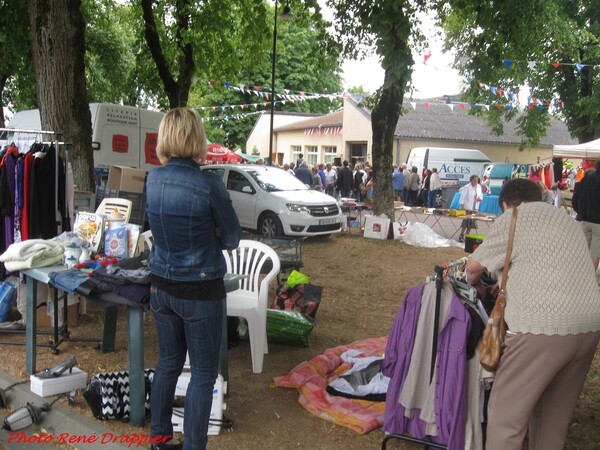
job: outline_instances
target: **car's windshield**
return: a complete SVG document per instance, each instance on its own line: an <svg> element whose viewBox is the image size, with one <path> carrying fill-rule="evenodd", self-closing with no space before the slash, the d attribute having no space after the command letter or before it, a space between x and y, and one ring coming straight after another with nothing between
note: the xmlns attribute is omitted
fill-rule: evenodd
<svg viewBox="0 0 600 450"><path fill-rule="evenodd" d="M281 169L275 168L266 168L259 170L247 170L247 172L256 182L262 189L268 192L299 190L307 190L308 187L294 176Z"/></svg>

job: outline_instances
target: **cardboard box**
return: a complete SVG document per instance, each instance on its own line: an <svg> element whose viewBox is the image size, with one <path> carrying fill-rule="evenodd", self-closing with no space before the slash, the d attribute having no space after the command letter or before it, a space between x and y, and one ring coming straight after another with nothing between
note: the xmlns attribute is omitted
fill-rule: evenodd
<svg viewBox="0 0 600 450"><path fill-rule="evenodd" d="M111 166L109 170L109 174L106 187L110 189L114 189L119 191L123 191L136 193L140 193L144 192L146 175L146 171L144 170L121 166Z"/></svg>
<svg viewBox="0 0 600 450"><path fill-rule="evenodd" d="M48 328L53 327L53 307L52 303L44 303L37 306L36 315L36 324L37 328ZM78 326L79 308L78 298L75 296L69 296L68 303L68 323L69 327L74 327ZM58 320L58 325L62 326L63 322L64 308L62 299L59 301Z"/></svg>
<svg viewBox="0 0 600 450"><path fill-rule="evenodd" d="M72 372L66 371L58 377L45 379L39 378L34 375L30 375L30 388L31 392L41 397L45 397L67 392L77 389L84 389L87 384L87 373L75 367L73 367Z"/></svg>

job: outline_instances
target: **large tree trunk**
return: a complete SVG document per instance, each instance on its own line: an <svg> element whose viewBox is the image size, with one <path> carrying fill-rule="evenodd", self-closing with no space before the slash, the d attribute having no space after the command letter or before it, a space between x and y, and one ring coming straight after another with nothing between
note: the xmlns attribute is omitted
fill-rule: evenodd
<svg viewBox="0 0 600 450"><path fill-rule="evenodd" d="M395 218L394 203L394 195L392 179L393 146L396 126L401 113L404 94L407 84L411 77L411 68L414 62L407 41L408 35L404 30L410 30L410 17L404 14L397 14L388 36L387 46L393 50L384 56L383 65L385 70L384 81L377 105L373 108L371 116L373 143L374 199L373 211L375 215L385 214L393 222Z"/></svg>
<svg viewBox="0 0 600 450"><path fill-rule="evenodd" d="M81 0L29 0L29 13L32 37L33 58L36 76L36 89L43 130L62 131L62 141L73 143L67 147L69 161L72 166L76 190L93 191L93 153L91 145L91 116L88 104L84 62L85 44L85 23L81 10Z"/></svg>

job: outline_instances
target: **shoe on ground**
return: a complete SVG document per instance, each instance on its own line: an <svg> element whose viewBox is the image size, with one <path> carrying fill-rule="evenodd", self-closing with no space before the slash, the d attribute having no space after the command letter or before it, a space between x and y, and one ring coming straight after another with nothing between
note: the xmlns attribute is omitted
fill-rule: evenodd
<svg viewBox="0 0 600 450"><path fill-rule="evenodd" d="M459 234L459 239L458 239L460 243L464 243L465 242L465 238L463 234L461 234L460 236Z"/></svg>
<svg viewBox="0 0 600 450"><path fill-rule="evenodd" d="M169 441L169 442L161 444L151 444L151 450L181 450L183 447L183 443L179 441Z"/></svg>

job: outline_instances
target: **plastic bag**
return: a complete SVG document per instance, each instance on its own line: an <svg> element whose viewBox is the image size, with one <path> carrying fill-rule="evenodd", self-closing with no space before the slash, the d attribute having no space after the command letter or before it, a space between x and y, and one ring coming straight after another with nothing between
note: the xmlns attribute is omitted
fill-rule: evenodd
<svg viewBox="0 0 600 450"><path fill-rule="evenodd" d="M309 338L314 325L306 316L296 311L284 311L267 309L267 332L268 342L278 344L307 347Z"/></svg>
<svg viewBox="0 0 600 450"><path fill-rule="evenodd" d="M309 276L302 273L294 269L290 273L286 281L285 282L286 285L293 288L294 287L300 284L309 284L310 280Z"/></svg>
<svg viewBox="0 0 600 450"><path fill-rule="evenodd" d="M8 277L0 286L0 323L5 321L8 313L11 309L16 295L17 277Z"/></svg>
<svg viewBox="0 0 600 450"><path fill-rule="evenodd" d="M292 310L297 311L311 319L315 319L317 311L319 307L322 296L323 287L311 284L301 284L292 288L288 286L284 285L279 286L276 290L274 299L271 307L276 310Z"/></svg>
<svg viewBox="0 0 600 450"><path fill-rule="evenodd" d="M438 235L428 226L422 223L417 222L412 225L408 224L403 236L403 241L407 244L420 247L432 248L443 247L451 247L451 246L463 248L464 245L452 239L447 239Z"/></svg>

